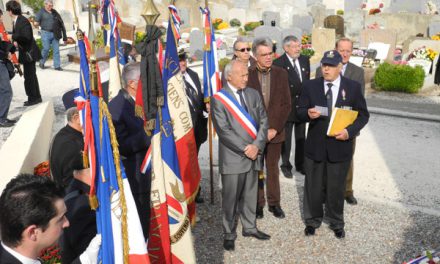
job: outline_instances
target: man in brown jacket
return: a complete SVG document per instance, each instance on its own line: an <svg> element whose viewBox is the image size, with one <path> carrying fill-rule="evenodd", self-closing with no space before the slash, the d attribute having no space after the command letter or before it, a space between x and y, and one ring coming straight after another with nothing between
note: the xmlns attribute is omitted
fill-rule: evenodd
<svg viewBox="0 0 440 264"><path fill-rule="evenodd" d="M248 86L258 90L262 96L267 113L269 126L265 157L267 172L266 186L267 202L269 206L269 211L273 213L275 217L284 219L285 215L280 205L280 196L279 169L278 164L281 153L282 143L285 139L284 127L291 109L291 102L287 72L283 68L272 65L273 59L273 45L271 40L267 38L258 38L253 41L252 51L258 62L249 68L249 75ZM261 184L258 192L257 215L258 220L263 218L263 208L266 203L263 184Z"/></svg>

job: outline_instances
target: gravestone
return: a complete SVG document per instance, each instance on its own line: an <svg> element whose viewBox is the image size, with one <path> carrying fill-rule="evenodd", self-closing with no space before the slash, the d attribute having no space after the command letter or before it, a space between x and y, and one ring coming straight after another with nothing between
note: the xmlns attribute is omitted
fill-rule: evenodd
<svg viewBox="0 0 440 264"><path fill-rule="evenodd" d="M360 9L357 10L353 10L345 13L344 16L344 22L345 30L344 32L345 36L354 39L358 40L360 31L364 28L364 13L365 12Z"/></svg>
<svg viewBox="0 0 440 264"><path fill-rule="evenodd" d="M281 33L282 33L282 41L285 37L293 35L294 36L301 42L303 32L300 28L294 27L293 28L283 29ZM280 45L282 45L281 43Z"/></svg>
<svg viewBox="0 0 440 264"><path fill-rule="evenodd" d="M74 20L71 12L70 12L66 10L61 10L59 11L58 11L64 23L64 24L66 31L70 31L74 29L73 27L74 25ZM6 16L3 16L3 20L4 18Z"/></svg>
<svg viewBox="0 0 440 264"><path fill-rule="evenodd" d="M316 4L322 4L323 2L323 0L307 0L307 6L310 6Z"/></svg>
<svg viewBox="0 0 440 264"><path fill-rule="evenodd" d="M430 38L431 37L437 34L438 33L440 33L440 22L431 22L431 23L428 28L428 33Z"/></svg>
<svg viewBox="0 0 440 264"><path fill-rule="evenodd" d="M280 26L280 14L279 12L265 11L264 11L262 15L262 19L264 23L264 25L269 26ZM275 23L275 25L272 24Z"/></svg>
<svg viewBox="0 0 440 264"><path fill-rule="evenodd" d="M292 20L292 27L296 27L300 29L305 33L310 34L312 30L313 26L313 17L309 15L293 15Z"/></svg>
<svg viewBox="0 0 440 264"><path fill-rule="evenodd" d="M346 14L348 12L359 10L360 10L364 1L362 0L350 0L348 1L344 1L344 14Z"/></svg>
<svg viewBox="0 0 440 264"><path fill-rule="evenodd" d="M180 18L181 18L181 29L189 28L191 27L190 14L188 9L186 8L179 8L178 10Z"/></svg>
<svg viewBox="0 0 440 264"><path fill-rule="evenodd" d="M125 22L122 22L119 26L119 31L121 39L124 40L128 41L129 43L133 43L135 39L135 29L136 29L135 25L130 24Z"/></svg>
<svg viewBox="0 0 440 264"><path fill-rule="evenodd" d="M432 40L428 38L424 38L415 37L411 38L410 38L406 41L405 41L402 49L402 53L405 54L409 53L418 48L425 46L426 48L430 48L437 52L438 54L440 51L440 41Z"/></svg>
<svg viewBox="0 0 440 264"><path fill-rule="evenodd" d="M234 7L236 8L249 9L249 0L235 0L234 3Z"/></svg>
<svg viewBox="0 0 440 264"><path fill-rule="evenodd" d="M196 29L192 31L191 31L189 39L190 41L190 51L189 49L190 56L194 55L197 51L202 51L203 53L203 48L204 40L202 31Z"/></svg>
<svg viewBox="0 0 440 264"><path fill-rule="evenodd" d="M241 22L241 26L245 26L244 25L248 20L247 21L246 9L240 8L233 8L229 10L229 23L233 18L237 19Z"/></svg>
<svg viewBox="0 0 440 264"><path fill-rule="evenodd" d="M396 46L397 36L396 32L394 30L374 29L365 29L361 31L360 40L360 47L368 47L369 43L375 42L379 42L387 44L391 45L390 46L387 57L386 61L391 62L393 61L394 55L394 51Z"/></svg>
<svg viewBox="0 0 440 264"><path fill-rule="evenodd" d="M335 29L325 28L314 28L312 31L312 44L315 51L315 55L311 58L311 64L313 64L319 62L323 55L325 51L332 50L334 49L336 40Z"/></svg>
<svg viewBox="0 0 440 264"><path fill-rule="evenodd" d="M344 20L341 16L337 15L333 15L326 17L324 20L324 27L327 28L331 28L335 29L337 39L338 38L344 37Z"/></svg>
<svg viewBox="0 0 440 264"><path fill-rule="evenodd" d="M281 48L282 38L282 33L280 28L278 27L274 27L263 25L258 27L254 30L254 31L255 38L263 37L267 37L277 44L277 53L283 52L282 51L282 46Z"/></svg>
<svg viewBox="0 0 440 264"><path fill-rule="evenodd" d="M324 20L326 16L326 7L321 3L316 3L310 7L310 12L313 18L314 27L316 28L323 27L324 25Z"/></svg>
<svg viewBox="0 0 440 264"><path fill-rule="evenodd" d="M391 13L407 12L412 13L419 13L424 11L424 5L423 1L409 0L391 0L390 9Z"/></svg>
<svg viewBox="0 0 440 264"><path fill-rule="evenodd" d="M229 21L229 18L228 13L229 9L227 5L216 3L211 3L209 7L209 8L211 12L211 19L220 18L224 20L225 21ZM200 16L200 11L199 14Z"/></svg>

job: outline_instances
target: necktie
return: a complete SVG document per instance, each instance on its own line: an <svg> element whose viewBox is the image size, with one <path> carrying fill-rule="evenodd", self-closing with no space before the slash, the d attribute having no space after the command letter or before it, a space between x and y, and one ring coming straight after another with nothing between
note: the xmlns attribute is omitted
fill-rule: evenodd
<svg viewBox="0 0 440 264"><path fill-rule="evenodd" d="M300 80L301 81L302 81L301 79L301 75L296 65L296 60L294 60L292 61L294 70Z"/></svg>
<svg viewBox="0 0 440 264"><path fill-rule="evenodd" d="M246 112L248 112L248 109L245 103L243 95L243 89L239 90L237 92L240 98L240 102L241 106L245 109Z"/></svg>
<svg viewBox="0 0 440 264"><path fill-rule="evenodd" d="M326 95L328 111L328 115L330 119L332 112L333 99L332 98L332 89L331 89L333 85L332 83L327 83L328 89Z"/></svg>

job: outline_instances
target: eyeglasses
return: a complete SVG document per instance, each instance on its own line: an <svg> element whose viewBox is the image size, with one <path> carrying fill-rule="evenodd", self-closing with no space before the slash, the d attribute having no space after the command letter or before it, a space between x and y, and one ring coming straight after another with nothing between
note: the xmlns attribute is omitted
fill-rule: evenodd
<svg viewBox="0 0 440 264"><path fill-rule="evenodd" d="M241 48L243 49L238 49L235 51L245 52L246 51L250 52L251 48Z"/></svg>

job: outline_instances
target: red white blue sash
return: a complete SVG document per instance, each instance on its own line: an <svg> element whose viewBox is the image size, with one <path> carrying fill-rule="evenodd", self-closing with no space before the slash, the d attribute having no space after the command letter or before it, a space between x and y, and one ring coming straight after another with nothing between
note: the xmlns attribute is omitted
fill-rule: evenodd
<svg viewBox="0 0 440 264"><path fill-rule="evenodd" d="M252 139L256 139L257 136L258 126L250 114L246 112L244 108L239 104L235 97L231 95L226 91L222 89L214 95L214 99L215 98L223 104L226 108L235 118L241 125L246 132L250 135Z"/></svg>

